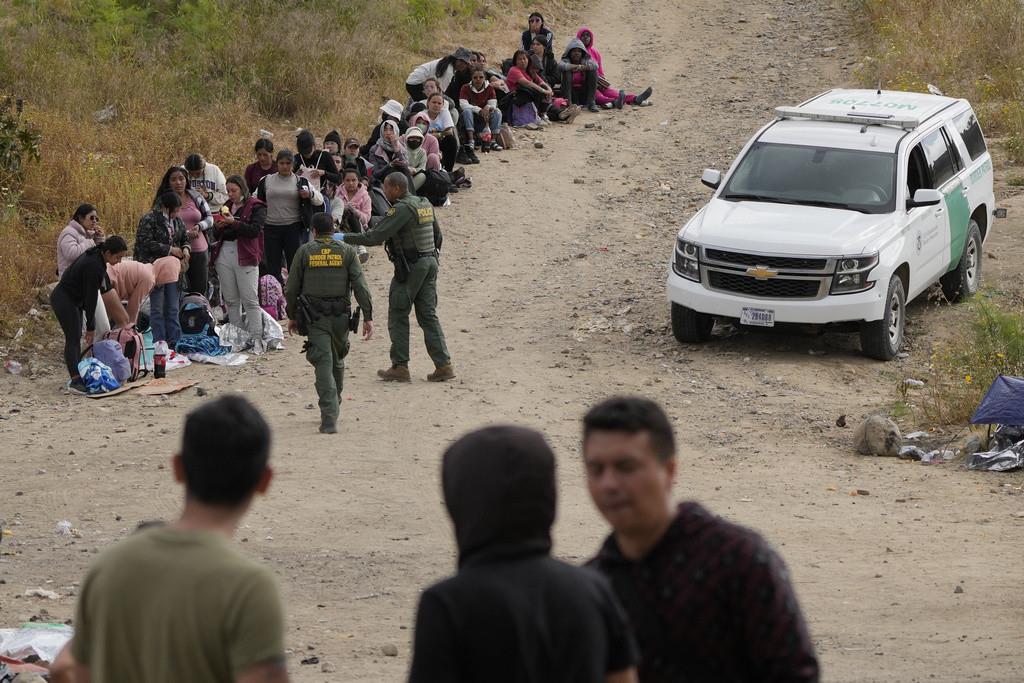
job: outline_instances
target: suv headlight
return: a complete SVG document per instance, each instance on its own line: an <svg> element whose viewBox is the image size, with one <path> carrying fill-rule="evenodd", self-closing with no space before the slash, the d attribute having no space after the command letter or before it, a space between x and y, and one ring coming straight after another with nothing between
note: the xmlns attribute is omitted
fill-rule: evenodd
<svg viewBox="0 0 1024 683"><path fill-rule="evenodd" d="M697 244L680 239L677 240L673 264L674 271L680 276L693 281L700 281L699 257L700 249Z"/></svg>
<svg viewBox="0 0 1024 683"><path fill-rule="evenodd" d="M876 282L868 277L872 269L878 265L878 253L867 256L853 257L845 257L838 259L831 289L831 295L862 292L871 289Z"/></svg>

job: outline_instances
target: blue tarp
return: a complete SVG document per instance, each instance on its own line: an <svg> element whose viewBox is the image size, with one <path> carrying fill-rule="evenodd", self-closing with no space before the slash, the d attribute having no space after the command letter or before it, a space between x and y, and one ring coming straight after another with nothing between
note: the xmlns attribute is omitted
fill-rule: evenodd
<svg viewBox="0 0 1024 683"><path fill-rule="evenodd" d="M971 419L971 423L978 424L1024 425L1024 378L999 375L993 382Z"/></svg>

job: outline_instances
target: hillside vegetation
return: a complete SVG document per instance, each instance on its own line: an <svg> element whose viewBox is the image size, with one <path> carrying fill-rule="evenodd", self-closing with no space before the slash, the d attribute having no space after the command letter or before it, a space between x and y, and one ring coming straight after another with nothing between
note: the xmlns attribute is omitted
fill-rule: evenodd
<svg viewBox="0 0 1024 683"><path fill-rule="evenodd" d="M85 200L97 205L105 230L131 237L168 165L182 162L186 152L199 151L229 174L242 172L260 128L278 132L277 145L293 147L292 130L309 126L319 137L331 129L365 138L385 98L404 99L403 81L413 64L441 56L458 45L486 51L492 64L511 54L532 4L522 0L494 3L477 0L346 0L340 3L299 0L0 0L0 95L25 99L25 110L19 121L42 135L39 163L25 163L18 177L0 177L0 334L9 334L11 316L26 311L35 296L34 289L54 279L55 237L77 205ZM564 10L557 0L540 7L555 20ZM96 114L106 108L113 118L101 123Z"/></svg>

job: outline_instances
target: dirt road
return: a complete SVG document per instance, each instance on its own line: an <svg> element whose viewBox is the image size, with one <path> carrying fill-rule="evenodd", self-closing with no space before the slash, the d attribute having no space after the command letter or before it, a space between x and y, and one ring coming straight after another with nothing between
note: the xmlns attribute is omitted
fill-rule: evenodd
<svg viewBox="0 0 1024 683"><path fill-rule="evenodd" d="M643 393L667 406L683 444L677 493L760 531L778 547L790 566L828 681L1007 681L1024 679L1024 599L1019 588L1024 502L1020 475L998 476L856 456L849 449L850 431L833 424L842 413L853 423L891 400L894 385L925 359L928 340L959 319L950 307L913 306L911 358L886 365L862 359L853 338L722 333L702 347L679 346L668 331L663 279L674 233L707 195L696 179L703 166L723 168L776 104L794 104L830 86L852 83L843 8L825 0L752 0L739 9L709 0L659 0L627 4L605 0L587 16L611 77L636 88L655 85L654 108L582 116L576 125L521 136L522 149L489 156L471 171L475 187L442 213L446 236L440 312L460 379L438 387L421 380L431 368L414 329L413 385L381 386L373 372L387 360L387 337L352 345L340 436L317 436L312 374L292 340L286 352L266 356L239 369L191 368L211 395L240 391L258 403L275 426L277 479L270 497L259 501L239 537L251 554L275 568L287 602L291 671L296 681L398 681L406 674L414 610L420 588L452 571L455 552L439 493L438 462L443 445L470 428L498 420L534 425L549 434L559 456L560 497L555 551L578 562L593 553L607 530L584 493L578 450L578 419L589 403L615 392ZM145 519L172 517L181 496L166 467L184 411L203 400L191 392L166 399L115 398L93 403L61 395L56 371L40 379L2 377L1 515L16 533L0 545L0 625L12 625L45 611L54 619L72 616L75 588L92 556ZM1000 253L989 265L1018 287L1022 222L1004 221L986 251ZM369 268L383 326L389 266L378 252ZM19 597L38 585L63 595L57 602ZM66 518L82 531L82 538L57 537L53 525ZM384 645L396 645L398 656L384 656ZM570 31L556 26L560 43ZM320 664L299 663L316 654Z"/></svg>

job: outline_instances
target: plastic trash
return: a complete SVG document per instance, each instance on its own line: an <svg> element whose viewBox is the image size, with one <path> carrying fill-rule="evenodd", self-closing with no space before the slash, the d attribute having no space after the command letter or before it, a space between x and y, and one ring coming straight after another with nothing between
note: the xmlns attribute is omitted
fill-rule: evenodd
<svg viewBox="0 0 1024 683"><path fill-rule="evenodd" d="M985 471L1006 472L1024 468L1024 439L1006 449L977 453L973 454L967 458L966 465L968 469Z"/></svg>
<svg viewBox="0 0 1024 683"><path fill-rule="evenodd" d="M79 374L83 381L89 394L103 393L117 389L121 386L113 374L111 368L95 358L85 358L78 365Z"/></svg>
<svg viewBox="0 0 1024 683"><path fill-rule="evenodd" d="M16 375L20 375L23 368L21 364L17 361L11 360L5 361L4 368L11 374Z"/></svg>
<svg viewBox="0 0 1024 683"><path fill-rule="evenodd" d="M1001 425L992 433L991 451L1000 451L1008 449L1018 442L1024 440L1024 426L1016 425Z"/></svg>
<svg viewBox="0 0 1024 683"><path fill-rule="evenodd" d="M928 436L928 432L924 431L916 431L908 434L904 436L904 440L914 440Z"/></svg>
<svg viewBox="0 0 1024 683"><path fill-rule="evenodd" d="M911 378L904 379L904 385L911 387L921 387L925 386L925 382L923 381Z"/></svg>
<svg viewBox="0 0 1024 683"><path fill-rule="evenodd" d="M906 459L923 460L928 454L924 450L917 446L910 445L901 447L898 453L898 457L902 459Z"/></svg>
<svg viewBox="0 0 1024 683"><path fill-rule="evenodd" d="M36 623L27 623L18 628L0 629L0 655L21 660L34 656L46 662L52 662L73 635L73 628L62 624Z"/></svg>

